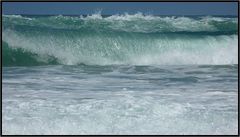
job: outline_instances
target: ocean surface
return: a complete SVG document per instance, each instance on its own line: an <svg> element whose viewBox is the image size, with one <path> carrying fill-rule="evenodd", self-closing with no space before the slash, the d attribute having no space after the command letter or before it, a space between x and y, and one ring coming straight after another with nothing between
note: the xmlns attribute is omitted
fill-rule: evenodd
<svg viewBox="0 0 240 137"><path fill-rule="evenodd" d="M238 127L238 17L224 16L163 16L143 15L142 13L105 16L98 14L83 16L43 16L3 15L2 40L2 55L3 59L2 82L2 134L142 134L177 134L181 135L192 134L237 134Z"/></svg>

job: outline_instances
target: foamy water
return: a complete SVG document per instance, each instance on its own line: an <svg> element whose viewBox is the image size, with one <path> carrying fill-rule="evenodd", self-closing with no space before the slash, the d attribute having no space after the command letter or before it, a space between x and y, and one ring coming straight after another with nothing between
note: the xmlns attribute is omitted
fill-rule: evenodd
<svg viewBox="0 0 240 137"><path fill-rule="evenodd" d="M3 67L3 134L182 134L237 134L237 66L165 66L160 67L136 66L110 66L106 67L96 66L48 66L44 67Z"/></svg>
<svg viewBox="0 0 240 137"><path fill-rule="evenodd" d="M220 17L202 16L161 16L145 15L141 13L105 16L98 14L83 16L37 16L3 15L2 42L3 77L2 81L2 129L3 134L29 134L33 135L52 134L131 134L200 135L238 134L238 113L237 109L238 99L238 25L237 18L225 16Z"/></svg>

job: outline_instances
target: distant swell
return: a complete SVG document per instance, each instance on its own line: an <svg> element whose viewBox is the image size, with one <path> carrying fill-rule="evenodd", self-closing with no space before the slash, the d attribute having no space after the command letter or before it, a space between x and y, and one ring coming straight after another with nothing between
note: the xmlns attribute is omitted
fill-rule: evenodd
<svg viewBox="0 0 240 137"><path fill-rule="evenodd" d="M173 65L196 64L211 64L215 65L222 64L238 64L238 53L237 18L209 17L194 18L186 17L162 17L138 14L132 15L115 15L103 18L100 14L96 14L85 17L56 16L34 17L24 17L17 15L3 15L3 66L34 65L50 65L54 64L75 65L81 64L94 65L130 64L131 65Z"/></svg>

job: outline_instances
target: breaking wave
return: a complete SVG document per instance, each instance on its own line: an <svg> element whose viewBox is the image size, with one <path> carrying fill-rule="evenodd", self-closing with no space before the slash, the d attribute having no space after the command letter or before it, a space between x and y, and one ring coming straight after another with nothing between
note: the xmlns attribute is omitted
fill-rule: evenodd
<svg viewBox="0 0 240 137"><path fill-rule="evenodd" d="M238 64L238 53L237 18L217 17L173 17L164 17L148 15L143 15L141 12L133 15L125 14L121 15L103 16L100 14L96 14L85 16L31 16L9 15L3 15L3 65L8 66L23 65L49 65L53 64L76 65L80 64L95 65L129 64L130 65L173 65L196 64L208 64L212 65L225 64Z"/></svg>

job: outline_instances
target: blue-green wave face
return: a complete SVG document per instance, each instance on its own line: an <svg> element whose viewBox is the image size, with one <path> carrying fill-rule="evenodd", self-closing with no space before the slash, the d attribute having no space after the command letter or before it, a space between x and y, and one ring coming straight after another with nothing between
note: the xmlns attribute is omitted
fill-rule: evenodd
<svg viewBox="0 0 240 137"><path fill-rule="evenodd" d="M99 14L95 14L85 17L81 16L77 17L65 16L33 16L7 15L3 15L3 66L50 65L54 64L73 65L83 64L92 65L110 65L114 64L147 65L168 65L201 64L238 64L238 39L237 32L238 26L237 18L221 17L165 17L145 15L139 13L132 15L127 14L121 15L115 15L104 17Z"/></svg>

